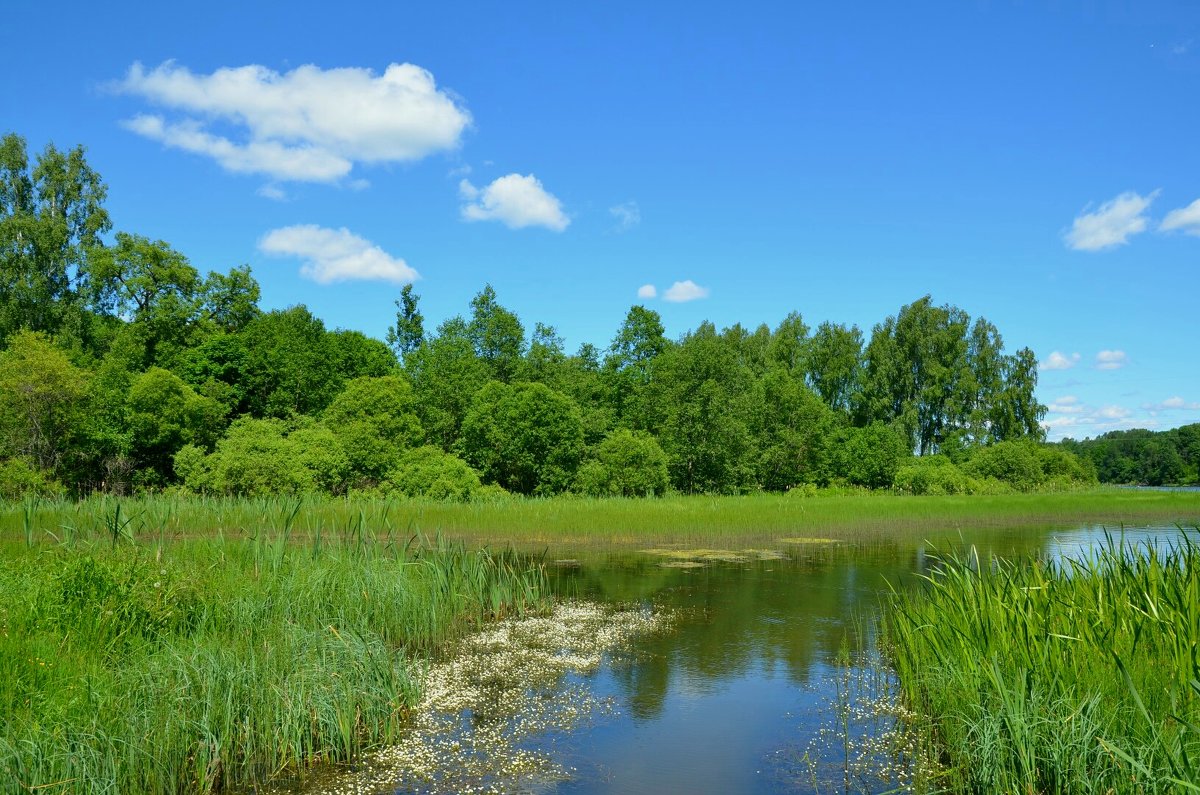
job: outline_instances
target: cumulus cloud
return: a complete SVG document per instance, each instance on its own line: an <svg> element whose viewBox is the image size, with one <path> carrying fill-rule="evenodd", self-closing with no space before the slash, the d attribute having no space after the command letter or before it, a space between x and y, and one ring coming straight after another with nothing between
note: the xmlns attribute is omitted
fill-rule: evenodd
<svg viewBox="0 0 1200 795"><path fill-rule="evenodd" d="M333 229L312 225L297 225L271 230L259 241L259 249L268 255L294 257L303 260L300 275L322 284L351 280L380 280L398 283L409 283L419 278L419 274L402 259L393 257L369 241L352 233L347 228Z"/></svg>
<svg viewBox="0 0 1200 795"><path fill-rule="evenodd" d="M514 173L499 178L483 188L478 188L465 179L460 182L460 195L464 202L460 212L463 218L470 221L496 220L513 229L535 226L540 226L556 231L564 231L570 222L557 198L548 192L534 175L522 175Z"/></svg>
<svg viewBox="0 0 1200 795"><path fill-rule="evenodd" d="M648 299L652 299L657 297L657 288L652 284L645 284L638 288L637 294L639 298Z"/></svg>
<svg viewBox="0 0 1200 795"><path fill-rule="evenodd" d="M262 186L256 191L257 195L276 201L285 201L288 197L285 191L278 186L272 184L268 184Z"/></svg>
<svg viewBox="0 0 1200 795"><path fill-rule="evenodd" d="M1096 355L1095 364L1096 369L1105 370L1113 370L1121 368L1127 364L1127 356L1125 352L1120 350L1102 350Z"/></svg>
<svg viewBox="0 0 1200 795"><path fill-rule="evenodd" d="M1056 399L1047 406L1048 413L1061 414L1078 414L1083 411L1083 407L1077 397L1073 396L1064 396Z"/></svg>
<svg viewBox="0 0 1200 795"><path fill-rule="evenodd" d="M616 223L613 231L622 232L629 231L640 224L641 220L640 209L636 201L628 201L609 208L609 213L615 219Z"/></svg>
<svg viewBox="0 0 1200 795"><path fill-rule="evenodd" d="M127 129L165 145L214 158L226 171L263 174L280 181L333 182L346 176L356 163L408 162L457 146L472 117L457 98L437 86L432 73L412 64L390 64L380 76L365 67L324 69L308 64L283 74L259 65L216 69L212 74L198 74L169 61L149 70L136 62L113 88L120 92L140 96L154 104L183 114L175 121L158 114L140 114L123 123ZM238 135L231 138L210 129L215 123L234 128Z"/></svg>
<svg viewBox="0 0 1200 795"><path fill-rule="evenodd" d="M698 285L690 279L683 281L677 281L663 293L663 299L670 302L686 302L706 298L711 294L709 289Z"/></svg>
<svg viewBox="0 0 1200 795"><path fill-rule="evenodd" d="M1063 370L1069 369L1075 366L1081 358L1079 353L1073 353L1069 356L1058 351L1052 351L1039 365L1039 369L1044 371Z"/></svg>
<svg viewBox="0 0 1200 795"><path fill-rule="evenodd" d="M1179 396L1174 396L1164 400L1160 403L1144 406L1144 408L1154 411L1183 410L1200 410L1200 401L1194 401L1190 402Z"/></svg>
<svg viewBox="0 0 1200 795"><path fill-rule="evenodd" d="M1069 435L1079 437L1096 435L1115 429L1138 427L1153 428L1159 424L1153 417L1155 412L1150 412L1150 416L1137 416L1129 407L1113 404L1102 406L1098 408L1084 405L1074 398L1061 398L1048 406L1048 417L1042 424L1047 431L1050 439L1057 440Z"/></svg>
<svg viewBox="0 0 1200 795"><path fill-rule="evenodd" d="M1157 189L1144 197L1130 190L1104 203L1094 212L1083 212L1075 218L1072 227L1063 237L1069 248L1082 251L1097 251L1124 244L1133 236L1146 230L1148 222L1145 212L1158 193Z"/></svg>
<svg viewBox="0 0 1200 795"><path fill-rule="evenodd" d="M1165 217L1159 226L1160 231L1181 231L1187 234L1200 236L1200 199L1197 199L1187 206L1170 211Z"/></svg>

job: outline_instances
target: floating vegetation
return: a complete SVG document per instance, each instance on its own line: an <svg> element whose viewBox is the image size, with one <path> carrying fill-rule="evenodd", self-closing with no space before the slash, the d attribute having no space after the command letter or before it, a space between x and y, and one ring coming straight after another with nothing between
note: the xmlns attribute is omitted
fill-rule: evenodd
<svg viewBox="0 0 1200 795"><path fill-rule="evenodd" d="M913 763L920 757L919 736L910 729L915 716L900 703L895 678L877 650L851 655L844 651L833 676L833 688L818 709L820 721L815 734L805 748L795 746L778 750L772 761L780 778L790 786L807 788L814 792L868 793L914 791L914 773L922 785L925 771ZM830 682L820 683L819 690L827 691Z"/></svg>
<svg viewBox="0 0 1200 795"><path fill-rule="evenodd" d="M368 755L352 770L314 778L304 792L325 794L391 792L449 793L537 791L569 779L572 774L538 743L617 712L613 699L596 697L581 678L596 671L607 656L629 649L633 639L668 628L670 616L641 609L619 609L581 602L559 604L549 615L507 620L465 638L452 657L431 666L422 679L422 698L410 716L410 727L395 744Z"/></svg>
<svg viewBox="0 0 1200 795"><path fill-rule="evenodd" d="M661 566L675 568L694 568L713 563L747 563L752 561L775 560L786 559L786 555L778 550L755 549L729 550L701 548L697 549L683 548L655 548L642 550L646 554L669 558L668 562L658 564Z"/></svg>
<svg viewBox="0 0 1200 795"><path fill-rule="evenodd" d="M840 543L840 539L835 539L815 537L791 537L787 538L781 538L777 540L781 543L803 545L833 544Z"/></svg>

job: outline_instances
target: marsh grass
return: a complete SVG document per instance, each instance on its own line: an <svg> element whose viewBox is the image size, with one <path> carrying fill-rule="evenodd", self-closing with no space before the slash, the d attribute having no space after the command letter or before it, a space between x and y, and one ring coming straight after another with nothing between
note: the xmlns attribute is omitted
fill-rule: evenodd
<svg viewBox="0 0 1200 795"><path fill-rule="evenodd" d="M301 543L319 549L326 541L361 542L371 531L380 537L407 538L419 532L459 539L471 544L517 544L530 548L599 545L645 545L662 541L710 547L717 540L767 540L796 537L864 541L892 538L895 534L1077 523L1200 522L1200 492L1140 491L1108 488L1088 491L1030 494L913 497L871 492L732 496L674 496L662 498L514 498L472 503L320 497L239 498L154 496L120 500L107 495L76 502L64 500L0 504L0 542L9 543L71 542L97 537L143 543L190 537L252 536L278 544Z"/></svg>
<svg viewBox="0 0 1200 795"><path fill-rule="evenodd" d="M905 706L916 715L911 728L921 737L924 753L941 766L940 784L955 792L1085 793L1200 792L1200 548L1192 535L1181 532L1167 547L1148 542L1130 545L1117 535L1085 558L1063 562L981 560L978 555L949 556L925 581L922 589L894 592L883 618L884 644L894 664Z"/></svg>
<svg viewBox="0 0 1200 795"><path fill-rule="evenodd" d="M418 670L442 644L468 626L539 606L546 596L547 583L540 563L508 554L466 550L461 544L368 533L364 520L309 545L299 545L288 535L302 512L278 505L279 531L219 532L210 537L177 540L181 510L163 501L146 501L129 510L109 501L63 517L71 532L55 533L60 542L7 546L0 562L0 792L177 793L245 787L318 762L346 760L396 737L408 709L418 700ZM214 511L237 511L236 506L213 506Z"/></svg>

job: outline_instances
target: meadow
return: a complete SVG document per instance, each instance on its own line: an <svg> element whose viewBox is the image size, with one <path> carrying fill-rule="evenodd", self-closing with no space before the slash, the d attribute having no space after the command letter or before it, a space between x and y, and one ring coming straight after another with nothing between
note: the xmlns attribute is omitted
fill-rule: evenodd
<svg viewBox="0 0 1200 795"><path fill-rule="evenodd" d="M885 539L900 534L1028 526L1063 526L1086 523L1115 527L1136 523L1200 524L1200 491L1165 491L1102 487L1075 491L972 495L912 496L862 490L823 490L739 496L672 496L657 498L516 497L470 502L405 499L340 498L323 496L246 498L155 496L128 498L98 496L80 501L46 500L0 503L0 543L30 545L116 537L151 544L186 538L286 537L294 542L319 546L330 539L370 537L396 544L420 534L460 540L470 546L578 548L585 546L625 546L646 543L768 539L782 535L822 535L850 541Z"/></svg>
<svg viewBox="0 0 1200 795"><path fill-rule="evenodd" d="M503 615L539 607L547 596L541 564L511 555L466 550L459 544L351 535L296 544L286 532L143 543L122 533L132 526L113 511L110 537L72 532L62 544L8 545L0 559L0 751L0 792L197 793L242 788L296 768L356 757L362 750L394 739L418 696L418 674L425 662L463 629Z"/></svg>

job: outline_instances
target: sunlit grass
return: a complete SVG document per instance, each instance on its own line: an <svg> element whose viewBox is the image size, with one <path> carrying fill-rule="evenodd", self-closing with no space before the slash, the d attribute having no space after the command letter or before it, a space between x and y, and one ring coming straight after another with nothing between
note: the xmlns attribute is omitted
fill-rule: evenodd
<svg viewBox="0 0 1200 795"><path fill-rule="evenodd" d="M1152 522L1186 524L1200 522L1200 492L1147 491L1111 488L1062 493L915 497L882 493L820 494L811 497L768 494L745 496L677 496L642 499L593 499L566 497L471 503L310 497L252 499L160 496L129 499L99 497L77 502L63 501L0 504L0 539L9 544L69 543L77 539L137 539L141 544L186 537L287 537L310 545L377 536L400 543L416 534L440 534L469 543L530 546L635 545L663 542L709 545L722 539L821 539L870 541L905 534L1022 526L1062 526L1082 522L1112 525Z"/></svg>
<svg viewBox="0 0 1200 795"><path fill-rule="evenodd" d="M1110 793L1198 792L1200 783L1200 546L1183 532L1166 551L1150 543L1130 547L1115 537L1085 560L1062 563L988 561L972 555L950 558L927 578L924 589L896 593L884 618L885 644L894 663L905 705L918 715L913 728L922 737L926 754L940 764L939 785L953 792Z"/></svg>
<svg viewBox="0 0 1200 795"><path fill-rule="evenodd" d="M541 566L512 556L470 551L451 543L418 544L351 533L298 545L281 533L140 542L118 531L114 540L72 531L70 542L8 547L0 562L0 792L202 793L264 781L282 770L357 756L365 749L395 739L409 708L419 699L417 675L423 659L466 626L539 604L547 592Z"/></svg>

